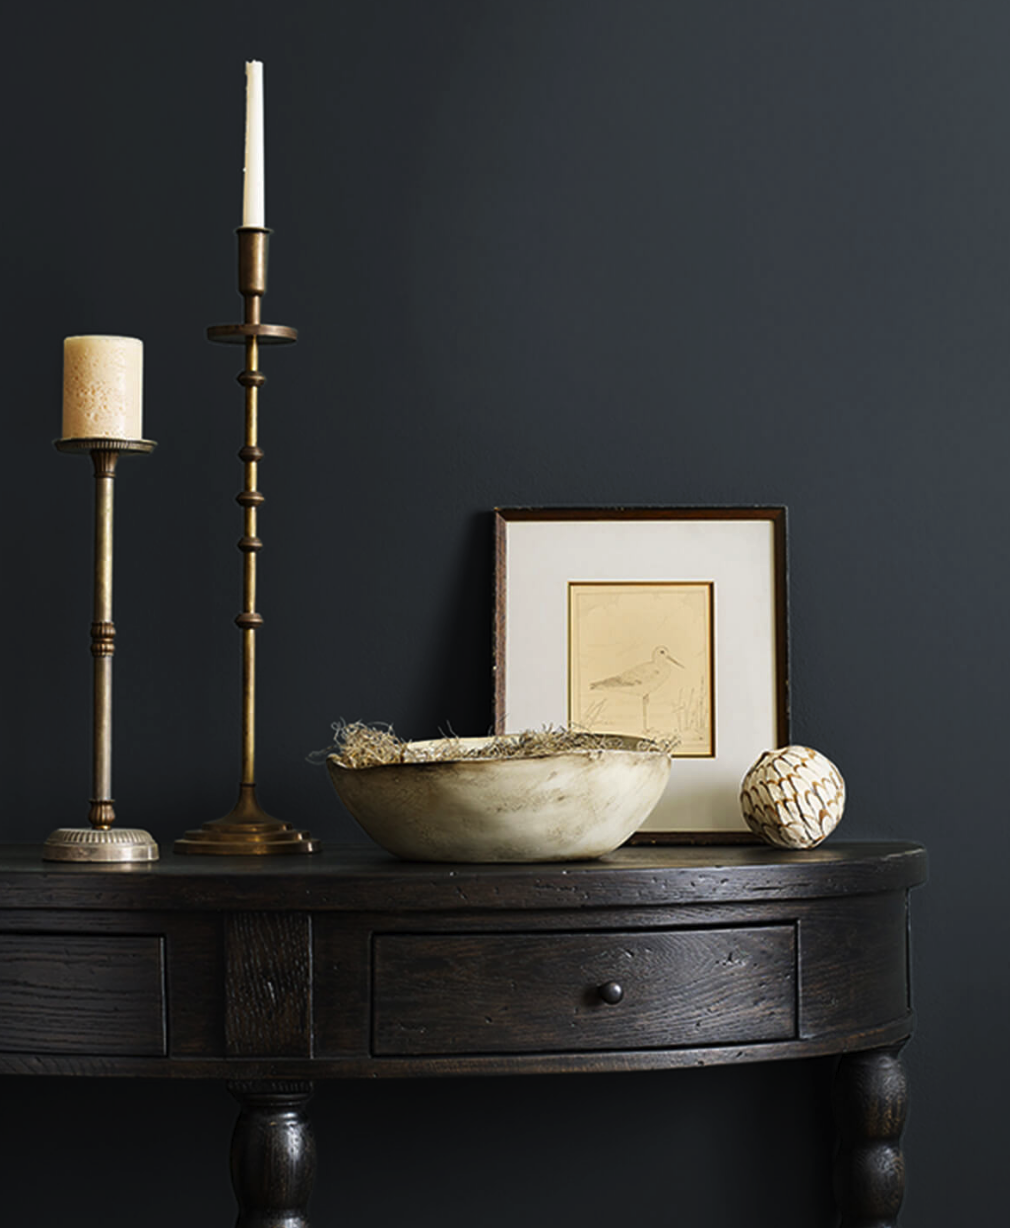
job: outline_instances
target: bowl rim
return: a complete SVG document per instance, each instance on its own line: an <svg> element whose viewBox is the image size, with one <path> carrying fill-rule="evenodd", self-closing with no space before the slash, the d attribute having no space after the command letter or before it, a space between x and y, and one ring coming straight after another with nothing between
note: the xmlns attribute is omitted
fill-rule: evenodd
<svg viewBox="0 0 1010 1228"><path fill-rule="evenodd" d="M391 769L442 769L481 764L505 765L543 761L547 759L583 759L614 755L621 756L632 755L647 760L658 759L672 766L672 756L658 743L641 735L606 734L601 736L613 739L620 738L627 745L596 747L590 746L557 750L546 750L513 757L491 755L487 756L409 760L356 767L343 763L335 752L326 756L326 766L355 774ZM509 738L518 739L522 734L508 733L450 739L465 748L472 748ZM416 747L428 747L444 742L445 738L410 741L404 743L405 748Z"/></svg>

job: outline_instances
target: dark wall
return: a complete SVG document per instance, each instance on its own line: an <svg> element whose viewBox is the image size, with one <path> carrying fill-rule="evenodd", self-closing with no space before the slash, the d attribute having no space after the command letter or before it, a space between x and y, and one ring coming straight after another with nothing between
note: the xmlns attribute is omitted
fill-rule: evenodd
<svg viewBox="0 0 1010 1228"><path fill-rule="evenodd" d="M117 491L115 792L121 821L146 826L163 842L231 807L238 775L239 553L240 354L204 342L204 327L238 318L232 229L240 222L244 59L266 61L268 222L274 228L267 319L301 329L297 347L266 352L263 420L258 773L263 804L332 843L362 840L304 754L326 743L335 718L389 720L408 737L490 726L491 510L495 505L787 503L790 515L793 739L825 750L846 774L851 801L838 838L914 838L930 846L932 882L914 898L917 1035L908 1051L913 1087L906 1222L924 1228L991 1221L1005 1144L1006 923L1007 457L1010 452L1010 7L1003 3L654 0L359 0L148 4L24 5L5 17L2 98L5 477L0 487L3 526L2 840L39 842L53 826L84 821L89 780L91 479L86 460L57 456L63 335L90 332L138 335L146 344L146 426L159 451L123 465ZM596 1225L827 1226L827 1065L620 1076L323 1086L315 1114L323 1159L313 1208L318 1225ZM226 1224L233 1212L224 1159L234 1108L221 1088L5 1079L4 1220L28 1226Z"/></svg>

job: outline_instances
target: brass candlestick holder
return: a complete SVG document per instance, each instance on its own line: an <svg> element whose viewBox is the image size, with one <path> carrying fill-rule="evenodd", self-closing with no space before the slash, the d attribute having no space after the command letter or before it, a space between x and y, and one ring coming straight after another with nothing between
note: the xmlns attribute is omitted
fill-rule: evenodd
<svg viewBox="0 0 1010 1228"><path fill-rule="evenodd" d="M94 615L91 627L91 650L94 660L93 683L93 783L88 828L60 828L52 833L44 844L42 856L46 860L85 862L144 862L158 859L158 846L149 833L137 828L112 828L116 818L111 790L112 738L112 661L114 650L115 630L112 615L113 517L113 485L119 456L149 454L157 446L153 441L99 438L55 440L55 448L64 453L90 453L93 462L95 481L95 544Z"/></svg>
<svg viewBox="0 0 1010 1228"><path fill-rule="evenodd" d="M258 227L238 228L238 258L239 290L244 300L244 323L214 326L206 330L209 341L245 345L245 368L236 378L245 390L245 443L238 454L245 467L244 489L235 497L244 511L244 533L237 544L243 556L243 610L235 619L242 636L242 733L241 778L237 803L229 814L186 833L173 845L177 853L228 854L274 854L319 852L321 845L311 835L267 814L257 802L255 778L255 634L264 621L256 611L256 557L263 544L257 535L257 511L265 499L257 488L259 463L264 455L258 444L258 393L267 378L259 371L259 345L295 343L298 331L286 326L262 323L260 306L266 290L269 229Z"/></svg>

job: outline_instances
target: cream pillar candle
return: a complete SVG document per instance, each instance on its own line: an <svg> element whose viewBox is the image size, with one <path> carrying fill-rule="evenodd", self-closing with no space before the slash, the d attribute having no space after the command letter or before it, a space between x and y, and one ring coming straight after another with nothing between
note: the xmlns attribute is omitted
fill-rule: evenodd
<svg viewBox="0 0 1010 1228"><path fill-rule="evenodd" d="M99 438L142 439L142 381L143 343L135 338L112 336L85 336L68 336L64 341L63 438Z"/></svg>
<svg viewBox="0 0 1010 1228"><path fill-rule="evenodd" d="M247 89L244 185L242 227L265 227L264 121L263 98L263 64L258 61L246 62Z"/></svg>

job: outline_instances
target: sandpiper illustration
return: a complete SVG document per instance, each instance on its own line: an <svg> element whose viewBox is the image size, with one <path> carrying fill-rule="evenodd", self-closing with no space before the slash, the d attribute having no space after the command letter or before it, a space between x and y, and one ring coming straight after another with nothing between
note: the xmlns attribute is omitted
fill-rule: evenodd
<svg viewBox="0 0 1010 1228"><path fill-rule="evenodd" d="M641 696L642 704L643 733L648 732L648 703L650 694L664 684L670 676L673 666L684 668L681 662L675 659L665 646L658 646L653 649L651 660L634 666L623 672L591 683L591 689L608 689L625 691Z"/></svg>

